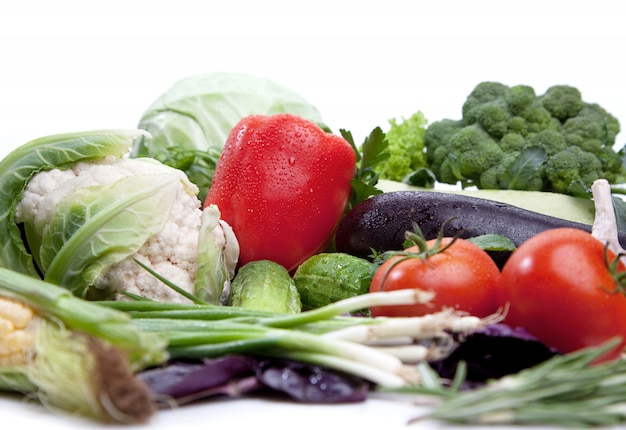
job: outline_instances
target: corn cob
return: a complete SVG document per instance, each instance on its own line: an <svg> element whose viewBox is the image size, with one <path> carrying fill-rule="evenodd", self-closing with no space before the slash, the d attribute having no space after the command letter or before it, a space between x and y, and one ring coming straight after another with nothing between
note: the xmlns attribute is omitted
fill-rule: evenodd
<svg viewBox="0 0 626 430"><path fill-rule="evenodd" d="M17 301L0 297L0 366L22 366L26 365L27 357L33 351L34 339L32 327L35 315L32 309Z"/></svg>
<svg viewBox="0 0 626 430"><path fill-rule="evenodd" d="M163 362L167 357L164 341L158 336L144 333L133 325L127 314L100 306L74 296L65 289L29 276L0 267L0 390L21 393L40 400L48 408L107 422L137 423L146 421L156 410L154 401L147 387L133 373L147 366Z"/></svg>

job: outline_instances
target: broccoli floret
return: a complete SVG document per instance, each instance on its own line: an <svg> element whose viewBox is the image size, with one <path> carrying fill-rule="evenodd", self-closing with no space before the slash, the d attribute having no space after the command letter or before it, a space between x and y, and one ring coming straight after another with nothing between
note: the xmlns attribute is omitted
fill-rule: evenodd
<svg viewBox="0 0 626 430"><path fill-rule="evenodd" d="M418 111L408 118L402 118L402 122L397 122L395 118L389 120L390 129L386 133L386 138L388 143L387 150L389 157L383 162L375 166L375 171L379 174L381 178L392 180L401 181L410 173L426 165L426 156L424 150L424 143L423 136L428 122L422 113Z"/></svg>
<svg viewBox="0 0 626 430"><path fill-rule="evenodd" d="M507 107L506 101L502 98L482 104L474 109L474 113L476 116L476 123L480 125L489 135L496 138L500 138L506 134L509 128L509 123L512 117Z"/></svg>
<svg viewBox="0 0 626 430"><path fill-rule="evenodd" d="M577 116L567 119L563 125L563 132L569 145L579 146L584 149L588 145L596 148L608 146L613 146L616 137L620 130L620 125L618 120L597 104L585 104Z"/></svg>
<svg viewBox="0 0 626 430"><path fill-rule="evenodd" d="M423 135L424 145L426 149L426 154L427 162L436 175L439 175L438 170L441 165L449 153L449 144L450 138L464 127L465 123L461 121L449 119L442 120L433 122L428 126Z"/></svg>
<svg viewBox="0 0 626 430"><path fill-rule="evenodd" d="M467 123L468 125L476 122L479 114L480 107L486 103L493 101L505 99L509 89L506 85L496 82L490 82L489 81L479 83L472 91L466 99L462 107L462 112L463 118Z"/></svg>
<svg viewBox="0 0 626 430"><path fill-rule="evenodd" d="M528 133L535 133L547 129L556 129L560 128L560 122L551 116L550 112L544 107L540 101L537 100L521 113L521 117L525 119Z"/></svg>
<svg viewBox="0 0 626 430"><path fill-rule="evenodd" d="M500 141L500 146L502 150L506 153L511 152L518 152L522 150L526 145L526 140L524 136L520 134L513 132L508 132Z"/></svg>
<svg viewBox="0 0 626 430"><path fill-rule="evenodd" d="M446 157L442 164L456 162L461 177L451 181L447 178L448 183L456 183L459 179L466 180L466 185L474 182L478 182L482 173L500 161L503 155L503 151L495 140L483 129L476 124L465 127L450 137L449 146L456 158ZM445 165L444 170L450 167Z"/></svg>
<svg viewBox="0 0 626 430"><path fill-rule="evenodd" d="M528 134L528 126L527 122L523 117L519 116L512 116L509 120L507 133L512 133L524 136Z"/></svg>
<svg viewBox="0 0 626 430"><path fill-rule="evenodd" d="M624 168L624 164L623 155L619 153L616 153L612 147L602 147L595 155L599 158L603 171L603 178L612 183L617 183L624 182L626 175L626 171Z"/></svg>
<svg viewBox="0 0 626 430"><path fill-rule="evenodd" d="M596 180L603 177L603 171L601 163L597 156L576 146L574 146L559 152L548 158L545 168L546 176L549 182L550 190L556 192L567 194L569 189L574 183L579 182L588 187Z"/></svg>
<svg viewBox="0 0 626 430"><path fill-rule="evenodd" d="M518 85L510 88L506 95L506 100L510 113L515 116L519 116L521 114L535 102L536 94L533 88L526 85Z"/></svg>
<svg viewBox="0 0 626 430"><path fill-rule="evenodd" d="M549 88L548 89L541 99L543 107L548 110L552 117L556 118L562 122L579 114L584 105L580 91L577 88L565 85L557 85Z"/></svg>
<svg viewBox="0 0 626 430"><path fill-rule="evenodd" d="M507 188L550 191L577 194L599 177L612 183L626 178L622 151L616 153L613 146L620 129L618 120L597 104L585 103L578 89L567 85L554 85L541 95L537 95L532 87L526 85L506 86L500 82L480 82L465 100L460 120L447 119L433 123L425 130L424 137L427 163L440 182L476 186L480 188ZM546 172L550 165L550 177ZM566 156L574 148L574 152Z"/></svg>
<svg viewBox="0 0 626 430"><path fill-rule="evenodd" d="M566 140L561 132L553 129L548 129L535 133L530 134L525 138L526 146L538 146L544 149L547 155L552 155L564 150L568 147Z"/></svg>

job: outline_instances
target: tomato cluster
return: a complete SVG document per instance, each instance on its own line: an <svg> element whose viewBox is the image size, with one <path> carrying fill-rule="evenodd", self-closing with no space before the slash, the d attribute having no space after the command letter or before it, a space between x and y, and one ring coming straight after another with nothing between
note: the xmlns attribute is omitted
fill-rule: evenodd
<svg viewBox="0 0 626 430"><path fill-rule="evenodd" d="M371 283L371 291L417 288L433 291L436 298L428 305L417 305L373 308L372 313L377 316L398 316L421 315L445 308L453 308L478 316L484 316L500 310L504 312L504 322L513 327L522 327L547 345L563 353L571 352L586 347L597 346L615 337L626 339L626 297L616 272L624 271L624 267L602 243L586 231L570 228L556 228L537 234L525 242L514 252L500 272L486 252L465 240L457 239L449 248L426 258L393 257L380 266ZM615 358L626 344L623 342L599 361Z"/></svg>

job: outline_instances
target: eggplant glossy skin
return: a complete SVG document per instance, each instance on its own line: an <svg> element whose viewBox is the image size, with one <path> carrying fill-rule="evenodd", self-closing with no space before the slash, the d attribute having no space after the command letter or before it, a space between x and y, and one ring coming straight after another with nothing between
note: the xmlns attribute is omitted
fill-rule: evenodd
<svg viewBox="0 0 626 430"><path fill-rule="evenodd" d="M466 238L488 234L498 234L509 238L518 246L531 237L545 230L560 227L572 227L591 232L591 225L574 222L541 214L507 204L485 199L451 193L411 191L395 191L376 195L360 203L344 216L338 227L335 238L337 251L351 254L364 258L371 258L373 251L402 250L405 239L405 232L413 230L412 221L418 224L426 239L436 238L445 223L444 235ZM510 252L489 252L492 257L501 268ZM626 242L626 235L620 232L620 241L623 246Z"/></svg>

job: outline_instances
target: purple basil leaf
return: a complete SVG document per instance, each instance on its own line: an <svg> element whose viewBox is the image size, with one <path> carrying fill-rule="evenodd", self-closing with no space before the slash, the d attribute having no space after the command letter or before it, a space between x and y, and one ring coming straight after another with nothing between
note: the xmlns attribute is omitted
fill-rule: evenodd
<svg viewBox="0 0 626 430"><path fill-rule="evenodd" d="M362 379L314 365L310 365L289 360L271 359L258 359L250 356L230 355L218 358L191 362L171 362L163 366L139 372L138 376L151 390L155 397L166 396L180 405L217 395L236 397L246 393L268 391L281 392L300 402L311 403L340 403L365 401L370 386Z"/></svg>
<svg viewBox="0 0 626 430"><path fill-rule="evenodd" d="M466 387L479 386L489 379L502 377L508 374L516 373L524 369L540 363L557 354L555 350L548 347L522 328L513 328L504 324L493 324L471 334L462 339L458 347L448 357L429 363L442 378L453 378L459 362L464 361L467 367Z"/></svg>
<svg viewBox="0 0 626 430"><path fill-rule="evenodd" d="M151 390L154 394L168 396L175 399L189 398L189 396L197 397L199 393L206 393L205 397L217 394L225 394L234 395L245 387L252 389L257 388L247 382L239 388L229 385L239 380L254 376L254 371L256 364L255 359L237 355L229 355L220 358L195 362L173 362L161 367L151 369L140 372L138 376Z"/></svg>
<svg viewBox="0 0 626 430"><path fill-rule="evenodd" d="M369 384L362 379L314 365L306 364L288 360L264 360L259 362L257 376L262 383L275 390L282 392L303 403L337 403L360 402L366 399L369 389Z"/></svg>

